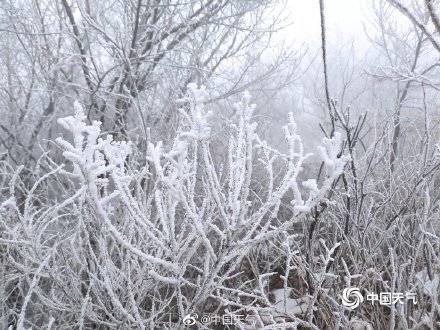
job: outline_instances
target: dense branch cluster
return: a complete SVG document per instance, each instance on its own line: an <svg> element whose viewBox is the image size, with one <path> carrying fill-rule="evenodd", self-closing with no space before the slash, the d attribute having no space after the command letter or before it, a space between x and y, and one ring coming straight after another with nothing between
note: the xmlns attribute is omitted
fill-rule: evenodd
<svg viewBox="0 0 440 330"><path fill-rule="evenodd" d="M321 151L327 174L320 186L313 179L302 183L310 193L304 198L299 177L307 157L291 115L284 130L289 154L281 153L269 147L255 132L256 124L251 122L254 109L248 94L236 105L237 117L229 143L227 161L223 164L213 164L209 134L209 114L203 106L204 91L191 83L189 96L181 100L188 110L181 109L183 123L171 146L159 143L148 145L147 164L141 168L131 168L129 143L115 141L109 136L102 139L99 121L87 126L81 105L75 103L75 115L59 119L59 124L72 133L73 144L60 137L56 141L64 150L63 155L73 166L71 171L65 170L66 166L51 164L52 172L40 178L26 195L24 204L17 203L15 189L19 182L19 172L15 173L9 180L9 198L2 205L2 227L6 254L4 291L9 312L5 320L14 321L20 326L42 326L50 322L63 327L82 327L92 324L145 328L149 326L164 327L179 323L185 315L195 312L220 311L233 314L246 311L257 316L262 327L276 310L262 281L270 276L248 264L248 257L269 243L284 242L278 248L295 239L290 232L294 224L298 222L326 197L331 186L343 171L349 157L340 155L342 143L340 135L325 140ZM265 195L256 199L251 188L256 157L268 173L268 184ZM290 218L282 221L278 217L282 200L290 192L293 196ZM56 196L53 201L38 202L38 190L44 185L47 193ZM285 168L281 177L275 178L273 164L279 160ZM285 319L304 324L295 314L285 310ZM53 180L65 187L65 194L59 194Z"/></svg>
<svg viewBox="0 0 440 330"><path fill-rule="evenodd" d="M39 161L49 169L27 191L20 179L21 167L3 179L5 200L1 205L3 296L3 324L16 324L19 328L51 326L65 328L87 328L98 325L111 328L178 328L186 315L210 313L235 317L235 326L247 329L278 326L284 328L306 327L318 329L315 318L328 323L326 311L336 313L345 307L335 299L346 285L353 285L354 280L366 288L382 287L390 291L417 290L429 300L420 299L417 310L426 302L435 303L436 293L431 287L438 284L438 276L430 263L420 270L419 259L435 253L436 236L430 232L430 189L426 179L420 182L427 201L420 211L421 223L412 234L420 233L423 255L417 256L419 250L409 250L407 255L416 254L402 265L390 246L391 230L406 230L405 218L396 226L388 224L382 229L360 213L359 222L350 224L352 230L333 228L324 233L314 233L311 228L308 235L319 235L319 239L304 236L306 227L315 225L324 209L333 209L322 228L337 224L344 193L336 186L346 167L353 166L353 158L344 154L343 134L336 132L332 138L324 138L322 147L318 148L323 167L320 179L302 180L302 171L310 154L306 153L291 114L284 130L287 154L276 150L258 137L252 115L255 109L248 94L238 103L224 163L213 163L210 127L210 113L204 105L206 90L190 83L188 95L180 101L181 125L171 144L151 143L147 146L146 164L140 168L134 161L132 144L102 135L99 121L88 125L81 104L75 103L75 115L59 119L58 123L71 133L71 142L63 138L56 139L68 163L58 165L47 157ZM376 272L372 263L378 255L357 247L363 239L368 249L379 249L390 256L391 277ZM267 179L255 190L259 167ZM331 322L347 325L354 321L341 316ZM369 218L377 206L367 198ZM359 182L362 172L351 178L347 173L345 179ZM252 323L243 321L242 315L252 316ZM384 230L379 240L373 238L378 230ZM342 247L349 254L344 256L338 253ZM364 233L353 229L357 226L365 228ZM342 267L335 268L336 256ZM394 313L403 316L403 310L397 309ZM372 184L364 180L362 185L368 187ZM362 276L359 267L367 268ZM431 280L432 286L423 286Z"/></svg>
<svg viewBox="0 0 440 330"><path fill-rule="evenodd" d="M440 186L439 81L440 28L438 0L374 0L367 12L373 16L365 29L371 42L371 50L334 42L328 11L335 4L325 0L315 3L321 14L321 43L313 52L313 43L288 49L278 44L283 11L294 2L277 0L117 0L113 1L79 0L44 1L6 0L0 3L0 329L436 329L440 328Z"/></svg>

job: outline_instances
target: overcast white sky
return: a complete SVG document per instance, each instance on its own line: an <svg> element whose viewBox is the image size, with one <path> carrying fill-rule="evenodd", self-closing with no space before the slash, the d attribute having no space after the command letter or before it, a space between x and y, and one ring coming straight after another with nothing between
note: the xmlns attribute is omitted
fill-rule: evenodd
<svg viewBox="0 0 440 330"><path fill-rule="evenodd" d="M326 18L327 36L330 43L334 42L354 40L355 45L365 41L365 37L363 25L368 15L368 8L370 8L372 0L324 0ZM295 42L320 43L320 29L319 0L288 0L289 19L293 24L286 29L286 37L292 36Z"/></svg>

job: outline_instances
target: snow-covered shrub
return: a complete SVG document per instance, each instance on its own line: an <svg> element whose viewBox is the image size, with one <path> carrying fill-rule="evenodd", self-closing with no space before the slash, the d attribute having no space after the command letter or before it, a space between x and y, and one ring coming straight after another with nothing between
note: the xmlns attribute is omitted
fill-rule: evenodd
<svg viewBox="0 0 440 330"><path fill-rule="evenodd" d="M316 157L322 161L316 178L308 178L304 170L313 159L305 150L292 115L288 116L283 132L286 145L281 151L260 139L253 115L255 108L248 93L235 106L235 114L228 128L229 137L219 149L215 142L212 115L205 104L206 91L190 83L187 96L179 100L180 126L171 142L151 141L144 151L129 141L118 141L102 132L99 122L88 123L80 105L74 104L75 114L58 120L67 133L54 141L66 161L54 162L46 152L32 169L0 162L0 292L1 328L132 328L151 329L182 328L184 320L199 315L193 320L201 327L201 315L227 316L234 320L232 328L374 328L389 324L410 329L420 327L435 328L439 313L438 256L439 238L436 170L440 167L438 154L424 149L424 156L407 159L405 170L399 167L390 175L382 153L376 153L377 143L360 152L356 150L353 137L359 133L340 112L340 129L325 137ZM412 292L417 294L417 304L406 303L389 306L362 304L355 311L343 306L340 299L343 288L355 287L364 292ZM204 320L204 327L215 328L216 319Z"/></svg>
<svg viewBox="0 0 440 330"><path fill-rule="evenodd" d="M292 311L277 312L279 303L270 301L264 283L272 274L249 268L249 257L263 247L288 239L277 248L291 249L292 227L306 220L306 216L318 203L323 202L335 181L342 173L348 157L341 154L341 136L337 134L331 139L326 139L320 151L327 170L326 176L319 184L314 180L300 181L299 176L310 154L306 153L291 114L284 131L289 153L283 154L259 139L252 116L255 107L247 93L236 106L237 114L230 138L226 164L215 164L211 153L209 115L204 105L204 90L191 83L188 96L180 101L184 106L181 110L182 124L170 146L159 142L147 145L147 164L141 168L134 168L130 160L132 148L129 142L113 140L110 135L103 136L99 121L88 125L80 105L75 102L75 115L59 119L60 123L72 136L55 140L62 149L67 164L56 165L48 159L44 162L51 170L36 182L21 205L16 204L14 187L19 186L19 170L9 180L9 189L1 206L2 246L5 280L2 284L3 308L9 310L2 319L3 324L16 324L20 327L40 327L44 326L90 328L93 324L111 328L154 328L178 327L186 315L193 313L252 314L259 325L288 322L308 324ZM254 167L262 163L267 174L265 193L259 197L251 188ZM47 181L56 183L47 186L54 198L41 205L35 191ZM290 201L291 218L283 219L277 217L280 206L286 198ZM283 173L274 173L274 162L284 163Z"/></svg>

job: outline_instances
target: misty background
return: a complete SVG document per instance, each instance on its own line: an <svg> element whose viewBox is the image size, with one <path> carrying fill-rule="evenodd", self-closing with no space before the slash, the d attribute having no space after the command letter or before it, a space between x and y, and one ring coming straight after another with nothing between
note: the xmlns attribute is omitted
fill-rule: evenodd
<svg viewBox="0 0 440 330"><path fill-rule="evenodd" d="M434 0L245 0L4 0L0 2L0 329L435 329L440 327L439 122L440 1ZM397 299L370 302L366 297L383 292ZM201 317L208 314L221 317L223 323Z"/></svg>

